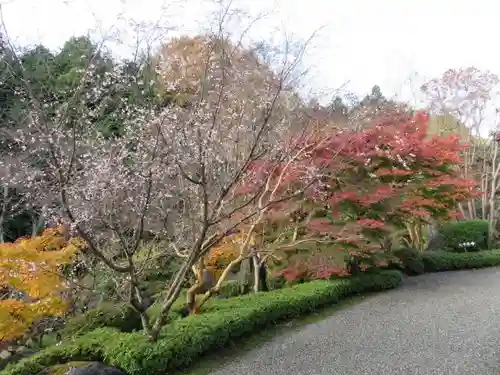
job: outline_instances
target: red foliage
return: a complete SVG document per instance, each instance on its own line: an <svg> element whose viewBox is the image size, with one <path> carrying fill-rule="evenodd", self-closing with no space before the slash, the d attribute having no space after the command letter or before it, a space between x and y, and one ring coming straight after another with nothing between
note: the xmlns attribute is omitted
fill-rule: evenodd
<svg viewBox="0 0 500 375"><path fill-rule="evenodd" d="M459 164L461 162L460 153L465 148L456 136L439 136L429 137L427 131L428 115L419 111L411 121L382 126L376 125L364 131L336 134L331 141L324 142L317 152L320 156L320 165L325 166L324 156L341 144L345 147L336 150L337 156L328 166L328 172L320 171L330 180L317 185L327 197L326 201L332 210L337 212L339 204L350 205L355 219L372 219L384 222L391 221L391 217L405 218L409 216L428 217L447 217L456 204L475 195L476 181L466 180L460 177ZM315 163L314 156L310 162Z"/></svg>
<svg viewBox="0 0 500 375"><path fill-rule="evenodd" d="M340 277L348 276L349 272L344 268L332 264L327 262L313 262L310 261L302 263L293 263L288 265L288 266L277 273L278 276L282 275L288 282L301 281L318 280L322 279L327 280L335 276Z"/></svg>
<svg viewBox="0 0 500 375"><path fill-rule="evenodd" d="M257 161L250 167L245 188L251 191L269 177L275 182L280 175L283 179L278 187L280 192L290 192L295 188L309 183L305 198L316 203L319 207L328 208L329 216L311 220L307 228L317 236L327 236L341 247L349 249L350 253L361 257L380 251L378 237L383 237L392 226L401 226L404 222L431 218L448 219L457 215L455 209L458 203L478 194L476 181L462 179L460 169L461 153L466 147L460 143L458 136L428 136L428 115L418 111L409 121L406 117L398 117L392 123L385 121L383 125L377 124L363 131L344 131L325 128L324 132L295 143L300 156L282 161ZM294 279L306 271L296 265L284 272ZM331 272L340 272L322 265L316 275L327 275ZM282 206L275 206L275 210L283 210Z"/></svg>
<svg viewBox="0 0 500 375"><path fill-rule="evenodd" d="M304 280L308 278L309 271L307 267L305 265L299 264L291 264L277 273L278 276L281 275L289 282L291 282L297 280Z"/></svg>
<svg viewBox="0 0 500 375"><path fill-rule="evenodd" d="M382 222L377 220L369 219L360 219L355 222L362 227L373 229L380 229L385 228L385 224Z"/></svg>
<svg viewBox="0 0 500 375"><path fill-rule="evenodd" d="M348 270L344 268L337 267L324 264L326 265L319 265L311 270L310 272L313 279L323 279L328 280L335 276L343 277L344 276L348 276L349 274Z"/></svg>

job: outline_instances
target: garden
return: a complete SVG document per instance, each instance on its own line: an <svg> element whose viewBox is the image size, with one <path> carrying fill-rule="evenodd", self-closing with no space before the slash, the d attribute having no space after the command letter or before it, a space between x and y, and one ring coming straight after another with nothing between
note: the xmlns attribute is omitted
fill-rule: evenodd
<svg viewBox="0 0 500 375"><path fill-rule="evenodd" d="M219 34L169 38L154 55L135 61L114 59L87 37L71 38L57 53L41 46L17 54L7 38L2 39L2 82L0 136L0 368L5 375L65 375L74 367L86 368L90 374L162 375L179 373L214 352L270 327L333 306L352 296L396 288L405 278L435 272L500 266L497 232L499 174L498 136L480 137L467 127L465 106L459 105L454 116L436 110L464 93L460 81L485 97L500 80L492 76L478 75L474 68L449 72L421 87L434 106L425 111L385 98L377 86L362 100L346 104L339 96L326 106L302 98L296 81L303 53L252 45L244 46Z"/></svg>

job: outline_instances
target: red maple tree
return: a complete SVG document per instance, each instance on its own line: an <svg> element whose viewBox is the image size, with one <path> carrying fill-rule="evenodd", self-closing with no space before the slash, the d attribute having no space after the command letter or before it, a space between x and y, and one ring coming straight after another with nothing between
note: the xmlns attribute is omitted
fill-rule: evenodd
<svg viewBox="0 0 500 375"><path fill-rule="evenodd" d="M321 138L321 143L313 149L307 160L301 161L307 165L296 166L296 170L315 170L318 178L307 190L307 199L323 209L323 214L308 223L308 235L329 238L332 242L332 249L347 249L351 263L350 271L360 270L359 264L362 260L377 259L379 264L386 261L376 255L384 251L381 240L396 228L403 228L409 223L424 223L431 219L447 220L457 216L456 204L478 194L476 187L477 183L460 177L461 152L467 147L460 144L458 136L428 136L428 115L418 111L413 117L403 120L399 118L392 123L376 124L363 131L340 131ZM290 269L299 265L290 265L284 272L289 275L295 274ZM328 275L323 264L321 274ZM309 275L316 272L312 269L308 269ZM306 267L301 263L302 274Z"/></svg>

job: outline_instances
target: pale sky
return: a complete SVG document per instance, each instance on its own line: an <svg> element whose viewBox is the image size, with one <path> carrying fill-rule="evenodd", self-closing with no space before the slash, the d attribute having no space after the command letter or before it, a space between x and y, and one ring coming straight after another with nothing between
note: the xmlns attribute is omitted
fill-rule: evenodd
<svg viewBox="0 0 500 375"><path fill-rule="evenodd" d="M380 85L385 96L413 101L413 93L418 93L418 87L425 79L439 75L449 68L459 68L471 65L500 74L500 50L496 43L497 36L496 29L500 13L500 3L492 0L460 1L446 0L267 0L235 0L236 4L251 9L253 13L265 8L275 10L272 15L258 23L252 35L269 37L278 27L305 39L316 29L324 25L313 44L306 61L311 68L311 84L317 92L329 92L348 82L347 89L363 96L375 84ZM206 16L202 0L6 0L0 0L7 29L11 38L22 44L40 42L52 48L57 48L72 35L80 35L97 26L102 34L106 34L114 27L125 41L132 37L130 21L152 23L162 26L173 25L181 32L195 32Z"/></svg>

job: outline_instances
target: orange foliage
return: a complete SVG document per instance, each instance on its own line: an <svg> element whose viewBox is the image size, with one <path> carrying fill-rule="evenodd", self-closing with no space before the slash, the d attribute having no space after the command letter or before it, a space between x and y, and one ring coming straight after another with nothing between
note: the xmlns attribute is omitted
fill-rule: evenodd
<svg viewBox="0 0 500 375"><path fill-rule="evenodd" d="M67 307L61 294L65 286L60 270L60 266L69 263L78 250L82 247L83 243L78 237L66 242L64 238L62 227L46 229L41 235L31 238L21 238L12 243L0 243L0 293L7 293L8 297L0 299L0 341L8 341L21 337L31 325L42 317L63 315ZM13 292L21 297L13 298Z"/></svg>
<svg viewBox="0 0 500 375"><path fill-rule="evenodd" d="M226 237L216 246L212 248L206 257L205 264L206 268L213 274L216 280L218 280L222 273L229 263L237 258L240 254L241 246L244 241L246 236L246 232L242 231ZM249 243L250 246L255 245L255 238L252 236Z"/></svg>

